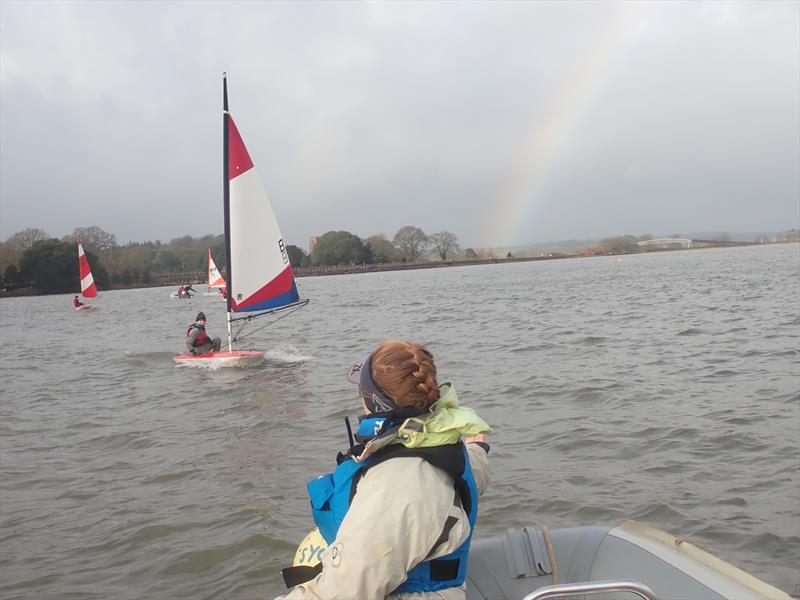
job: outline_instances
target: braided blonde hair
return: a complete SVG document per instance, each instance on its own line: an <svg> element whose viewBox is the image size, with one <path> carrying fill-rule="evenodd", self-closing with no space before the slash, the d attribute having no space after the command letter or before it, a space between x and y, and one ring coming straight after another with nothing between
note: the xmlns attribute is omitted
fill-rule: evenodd
<svg viewBox="0 0 800 600"><path fill-rule="evenodd" d="M424 347L416 343L400 340L387 340L379 345L372 356L372 375L375 382L392 397L398 406L412 406L425 408L439 399L439 388L436 378L436 369L432 354Z"/></svg>

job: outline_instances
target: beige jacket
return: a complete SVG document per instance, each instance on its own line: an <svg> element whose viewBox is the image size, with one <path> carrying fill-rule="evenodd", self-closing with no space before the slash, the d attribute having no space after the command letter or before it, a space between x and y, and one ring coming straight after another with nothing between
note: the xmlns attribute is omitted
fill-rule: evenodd
<svg viewBox="0 0 800 600"><path fill-rule="evenodd" d="M382 600L387 597L398 600L426 600L430 599L463 600L466 594L463 586L439 591L389 596L390 592L404 582L408 571L427 558L437 558L453 552L468 538L469 528L467 515L461 507L454 505L453 477L417 457L403 457L386 461L368 470L359 483L352 504L338 530L336 540L322 554L323 572L304 587L296 587L280 599L293 600ZM486 489L490 476L487 452L479 444L469 443L467 449L479 494ZM449 534L449 538L430 554L449 516L457 517L458 521Z"/></svg>

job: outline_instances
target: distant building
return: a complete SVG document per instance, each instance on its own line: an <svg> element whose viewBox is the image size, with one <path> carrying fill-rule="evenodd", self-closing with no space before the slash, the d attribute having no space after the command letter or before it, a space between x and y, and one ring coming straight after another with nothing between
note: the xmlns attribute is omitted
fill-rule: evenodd
<svg viewBox="0 0 800 600"><path fill-rule="evenodd" d="M318 236L311 236L309 239L309 254L310 256L313 252L315 247L318 241Z"/></svg>

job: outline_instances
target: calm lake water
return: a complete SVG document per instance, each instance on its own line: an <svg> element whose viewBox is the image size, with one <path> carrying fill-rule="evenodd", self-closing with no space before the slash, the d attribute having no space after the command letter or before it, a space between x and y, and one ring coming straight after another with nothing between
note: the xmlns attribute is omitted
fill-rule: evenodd
<svg viewBox="0 0 800 600"><path fill-rule="evenodd" d="M358 402L344 375L349 364L389 336L426 342L436 356L441 380L453 380L462 400L492 424L493 482L482 501L478 535L493 534L518 524L556 527L619 523L629 517L693 539L722 558L791 593L800 594L800 245L779 245L300 279L301 294L312 301L308 307L260 331L256 320L241 347L267 350L268 362L260 369L207 371L173 365L171 356L182 349L181 335L198 310L205 311L212 335L224 334L224 304L209 296L177 301L166 288L103 292L96 313L73 312L68 295L0 300L0 595L4 600L56 598L268 598L282 591L279 570L290 562L296 545L311 527L304 483L317 473L332 468L336 451L347 445L342 417L357 414Z"/></svg>

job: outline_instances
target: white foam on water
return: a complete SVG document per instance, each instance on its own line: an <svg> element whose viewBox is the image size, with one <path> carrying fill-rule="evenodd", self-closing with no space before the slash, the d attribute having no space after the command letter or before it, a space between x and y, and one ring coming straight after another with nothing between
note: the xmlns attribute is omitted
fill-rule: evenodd
<svg viewBox="0 0 800 600"><path fill-rule="evenodd" d="M294 346L285 345L272 349L265 352L265 358L271 361L289 363L298 363L313 360L313 355L304 354Z"/></svg>

